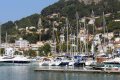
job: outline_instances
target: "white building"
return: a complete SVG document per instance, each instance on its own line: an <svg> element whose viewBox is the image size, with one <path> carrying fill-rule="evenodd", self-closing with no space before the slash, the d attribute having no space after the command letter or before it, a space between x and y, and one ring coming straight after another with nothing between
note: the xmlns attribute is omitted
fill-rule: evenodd
<svg viewBox="0 0 120 80"><path fill-rule="evenodd" d="M27 40L23 40L21 37L20 39L15 41L15 48L22 50L28 50L30 46L29 47L29 42Z"/></svg>
<svg viewBox="0 0 120 80"><path fill-rule="evenodd" d="M37 50L36 51L41 47L44 46L44 43L41 41L39 41L35 44L30 44L30 48L33 50Z"/></svg>

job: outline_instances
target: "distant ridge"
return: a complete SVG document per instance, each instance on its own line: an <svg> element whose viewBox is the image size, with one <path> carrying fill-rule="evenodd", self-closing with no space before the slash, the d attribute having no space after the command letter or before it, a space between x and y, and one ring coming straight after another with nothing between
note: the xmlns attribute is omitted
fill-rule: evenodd
<svg viewBox="0 0 120 80"><path fill-rule="evenodd" d="M82 1L86 4L91 4L92 2L97 3L98 3L102 0L79 0L81 3Z"/></svg>
<svg viewBox="0 0 120 80"><path fill-rule="evenodd" d="M84 2L86 4L91 4L92 2L97 3L98 3L102 0L77 0L80 2ZM67 1L71 1L69 0L64 0ZM75 0L70 0L73 1Z"/></svg>
<svg viewBox="0 0 120 80"><path fill-rule="evenodd" d="M78 0L79 2L84 2L85 4L90 4L94 2L96 4L99 3L100 1L102 1L102 0ZM75 0L65 0L65 1L75 1ZM120 1L120 0L117 0ZM104 0L103 0L104 1Z"/></svg>

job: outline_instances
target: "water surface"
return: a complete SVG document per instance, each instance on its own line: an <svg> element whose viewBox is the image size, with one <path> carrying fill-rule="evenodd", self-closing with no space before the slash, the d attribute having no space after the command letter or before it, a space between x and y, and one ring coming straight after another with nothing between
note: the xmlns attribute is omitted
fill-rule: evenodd
<svg viewBox="0 0 120 80"><path fill-rule="evenodd" d="M101 73L96 74L94 73L95 74L87 73L89 74L85 73L71 73L55 72L34 72L35 66L31 65L14 66L9 66L11 65L7 66L0 66L0 80L120 80L120 74L99 74Z"/></svg>

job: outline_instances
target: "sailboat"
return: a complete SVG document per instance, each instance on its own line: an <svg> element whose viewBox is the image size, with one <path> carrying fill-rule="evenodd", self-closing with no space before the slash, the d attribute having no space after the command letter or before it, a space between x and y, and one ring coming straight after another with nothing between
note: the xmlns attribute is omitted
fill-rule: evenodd
<svg viewBox="0 0 120 80"><path fill-rule="evenodd" d="M85 63L86 66L91 66L96 64L95 55L95 49L94 49L96 45L95 43L95 39L94 39L96 34L95 33L95 20L94 11L92 10L91 18L89 22L87 23L93 26L93 38L91 46L91 54L90 55L91 57L86 60ZM88 35L88 32L87 33ZM88 51L87 50L87 52L88 52Z"/></svg>
<svg viewBox="0 0 120 80"><path fill-rule="evenodd" d="M105 49L104 51L104 47L103 49L104 57L101 53L101 57L100 55L99 57L100 53L98 56L97 54L98 57L97 58L98 62L97 60L98 64L95 64L97 65L92 68L96 69L107 70L120 70L120 57L114 57L116 56L113 57L112 53L111 56L109 56L107 55ZM107 29L105 21L104 12L103 13L103 22L104 34L106 30L104 29ZM106 43L105 42L106 42L104 38L104 43L103 45L106 47ZM102 47L103 47L103 46L102 45Z"/></svg>

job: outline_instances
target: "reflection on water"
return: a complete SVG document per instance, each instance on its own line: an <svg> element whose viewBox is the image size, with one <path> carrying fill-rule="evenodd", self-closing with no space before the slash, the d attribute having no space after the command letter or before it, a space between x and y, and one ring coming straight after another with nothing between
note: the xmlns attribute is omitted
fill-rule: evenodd
<svg viewBox="0 0 120 80"><path fill-rule="evenodd" d="M93 74L87 73L89 74L85 73L71 73L55 72L34 72L34 68L36 67L29 65L30 66L23 65L25 66L0 66L0 80L120 80L120 75L118 74ZM66 67L61 67L64 68Z"/></svg>

